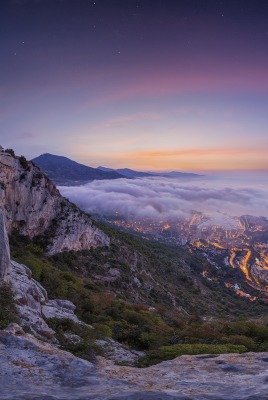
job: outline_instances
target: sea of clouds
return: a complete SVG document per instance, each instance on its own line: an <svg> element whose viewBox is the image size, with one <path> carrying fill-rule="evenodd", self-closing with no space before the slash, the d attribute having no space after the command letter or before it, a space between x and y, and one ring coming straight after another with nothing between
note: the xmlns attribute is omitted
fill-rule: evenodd
<svg viewBox="0 0 268 400"><path fill-rule="evenodd" d="M232 216L251 215L268 217L268 184L266 175L257 176L236 176L222 177L217 176L203 177L192 180L185 179L181 180L168 178L145 178L129 180L125 179L94 181L83 186L75 187L59 187L61 193L84 210L94 215L107 216L116 213L130 219L141 219L146 217L155 220L175 220L181 217L187 217L192 210L211 214L222 213L227 213Z"/></svg>

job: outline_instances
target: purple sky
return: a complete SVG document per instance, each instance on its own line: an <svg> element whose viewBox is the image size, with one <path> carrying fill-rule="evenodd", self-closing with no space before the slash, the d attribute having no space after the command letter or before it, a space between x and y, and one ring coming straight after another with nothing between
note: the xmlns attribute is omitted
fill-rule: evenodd
<svg viewBox="0 0 268 400"><path fill-rule="evenodd" d="M251 1L243 0L139 0L5 0L0 2L0 26L1 34L0 49L0 144L30 158L46 152L63 155L92 166L101 165L118 168L124 166L140 169L170 169L199 171L227 169L268 169L268 2L264 0Z"/></svg>

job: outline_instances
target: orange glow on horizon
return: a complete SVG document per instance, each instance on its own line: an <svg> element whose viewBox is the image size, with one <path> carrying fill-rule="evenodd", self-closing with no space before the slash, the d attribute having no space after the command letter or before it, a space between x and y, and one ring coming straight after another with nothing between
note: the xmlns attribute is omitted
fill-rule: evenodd
<svg viewBox="0 0 268 400"><path fill-rule="evenodd" d="M211 148L164 149L127 151L112 151L99 151L99 148L91 148L85 153L87 146L82 148L80 144L67 148L67 156L76 161L92 167L105 166L113 169L122 168L128 168L143 171L170 171L174 170L181 171L205 172L238 171L258 171L263 172L268 170L268 148L265 147L261 148Z"/></svg>
<svg viewBox="0 0 268 400"><path fill-rule="evenodd" d="M268 149L243 149L227 148L201 149L194 148L192 149L158 150L152 151L138 151L115 155L113 156L113 160L109 157L110 164L121 165L136 169L165 170L199 171L232 170L268 170ZM104 153L101 158L105 158Z"/></svg>

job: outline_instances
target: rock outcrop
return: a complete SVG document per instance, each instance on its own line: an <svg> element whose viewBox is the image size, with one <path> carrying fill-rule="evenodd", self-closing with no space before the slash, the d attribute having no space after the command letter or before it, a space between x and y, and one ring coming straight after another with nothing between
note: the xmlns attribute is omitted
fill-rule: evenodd
<svg viewBox="0 0 268 400"><path fill-rule="evenodd" d="M0 212L0 283L5 282L9 283L14 294L14 299L19 312L22 325L30 328L32 332L39 336L52 339L55 333L46 323L46 319L53 318L70 319L76 322L80 322L74 313L75 305L69 301L65 300L49 300L45 289L36 281L32 277L31 270L25 266L14 261L10 260L10 254L9 243L5 228L4 219Z"/></svg>
<svg viewBox="0 0 268 400"><path fill-rule="evenodd" d="M31 271L25 266L12 261L11 262L9 281L14 294L14 296L21 319L21 324L30 328L32 332L40 336L48 338L53 338L55 332L49 328L46 322L47 319L52 318L70 319L76 322L80 322L74 313L75 305L69 301L65 300L48 300L47 292L39 283L32 278Z"/></svg>
<svg viewBox="0 0 268 400"><path fill-rule="evenodd" d="M9 274L10 264L10 252L8 238L6 231L3 215L0 212L0 281L5 280L6 280L7 275Z"/></svg>
<svg viewBox="0 0 268 400"><path fill-rule="evenodd" d="M268 353L256 353L219 355L183 356L171 361L167 361L145 369L116 366L110 361L100 359L97 367L87 361L77 358L71 354L61 350L50 344L41 342L31 335L24 333L18 325L13 324L5 330L0 332L0 374L1 400L132 400L261 400L267 400L268 370Z"/></svg>
<svg viewBox="0 0 268 400"><path fill-rule="evenodd" d="M94 225L90 217L84 213L62 196L54 185L32 162L28 162L22 157L15 157L10 154L0 150L0 208L4 216L7 232L10 233L14 230L18 231L22 234L33 238L40 235L44 235L48 240L48 245L47 252L51 254L67 250L79 250L109 245L109 237Z"/></svg>
<svg viewBox="0 0 268 400"><path fill-rule="evenodd" d="M103 354L106 359L114 361L115 363L127 365L131 366L136 365L137 361L146 354L142 351L138 351L133 349L130 349L122 344L115 340L110 337L106 337L108 338L97 339L96 344L100 346L103 350Z"/></svg>

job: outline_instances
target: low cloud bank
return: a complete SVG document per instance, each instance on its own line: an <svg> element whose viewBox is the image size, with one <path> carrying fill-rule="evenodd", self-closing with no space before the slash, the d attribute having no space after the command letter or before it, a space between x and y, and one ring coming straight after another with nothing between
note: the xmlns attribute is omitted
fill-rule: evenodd
<svg viewBox="0 0 268 400"><path fill-rule="evenodd" d="M105 181L96 181L80 187L60 187L61 193L84 210L92 214L109 215L116 213L130 219L140 219L147 217L156 220L175 220L189 215L192 210L208 213L222 212L237 216L248 214L259 216L268 216L268 190L264 185L260 186L253 183L243 186L238 182L227 183L224 179L218 180L214 178L212 181L206 178L188 182L163 178L141 178L143 179L128 180L122 179Z"/></svg>

